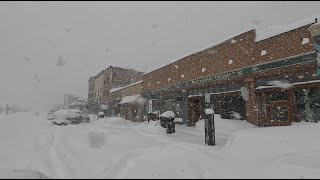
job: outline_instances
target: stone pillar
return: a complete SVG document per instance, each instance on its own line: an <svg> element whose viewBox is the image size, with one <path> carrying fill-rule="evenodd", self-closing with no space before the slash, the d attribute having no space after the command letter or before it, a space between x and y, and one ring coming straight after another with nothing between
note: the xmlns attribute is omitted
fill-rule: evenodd
<svg viewBox="0 0 320 180"><path fill-rule="evenodd" d="M183 90L183 100L184 102L182 108L181 106L183 114L182 119L183 124L186 124L187 122L187 116L188 118L187 114L188 100L187 90Z"/></svg>

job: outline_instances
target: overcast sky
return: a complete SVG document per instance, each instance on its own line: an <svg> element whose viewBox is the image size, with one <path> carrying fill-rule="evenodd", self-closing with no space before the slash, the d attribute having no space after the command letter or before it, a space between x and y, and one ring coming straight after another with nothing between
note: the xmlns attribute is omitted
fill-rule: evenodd
<svg viewBox="0 0 320 180"><path fill-rule="evenodd" d="M147 71L212 45L228 37L253 28L262 29L267 27L288 24L314 15L319 14L320 2L167 2L31 2L2 2L0 4L0 103L20 104L31 107L35 110L46 110L53 104L63 104L63 93L74 93L87 98L89 76L96 74L110 65L131 68L141 71Z"/></svg>

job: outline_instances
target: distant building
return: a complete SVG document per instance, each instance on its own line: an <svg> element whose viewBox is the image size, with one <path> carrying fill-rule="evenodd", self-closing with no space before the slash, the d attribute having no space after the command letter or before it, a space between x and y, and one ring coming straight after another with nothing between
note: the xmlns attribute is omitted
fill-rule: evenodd
<svg viewBox="0 0 320 180"><path fill-rule="evenodd" d="M67 93L68 94L64 94L64 107L67 108L69 107L72 102L76 101L77 97L77 96L73 94Z"/></svg>

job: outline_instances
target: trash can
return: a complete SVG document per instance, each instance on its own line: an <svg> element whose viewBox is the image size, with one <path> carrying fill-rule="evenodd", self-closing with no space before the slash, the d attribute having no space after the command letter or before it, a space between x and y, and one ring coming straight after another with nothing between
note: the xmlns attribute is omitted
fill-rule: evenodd
<svg viewBox="0 0 320 180"><path fill-rule="evenodd" d="M167 132L168 134L175 133L175 125L174 118L168 118L167 121L168 121L167 124Z"/></svg>
<svg viewBox="0 0 320 180"><path fill-rule="evenodd" d="M160 123L162 127L167 129L167 132L168 134L175 133L175 129L174 114L172 111L167 111L163 113L160 117Z"/></svg>

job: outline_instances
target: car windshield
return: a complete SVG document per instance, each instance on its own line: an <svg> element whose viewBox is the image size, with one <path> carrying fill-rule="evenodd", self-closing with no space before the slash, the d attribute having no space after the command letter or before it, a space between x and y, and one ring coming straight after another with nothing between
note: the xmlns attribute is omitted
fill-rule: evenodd
<svg viewBox="0 0 320 180"><path fill-rule="evenodd" d="M0 9L0 179L7 178L28 177L63 179L202 179L231 178L246 179L285 178L320 178L320 18L320 2L314 1L171 1L78 1L1 1Z"/></svg>

